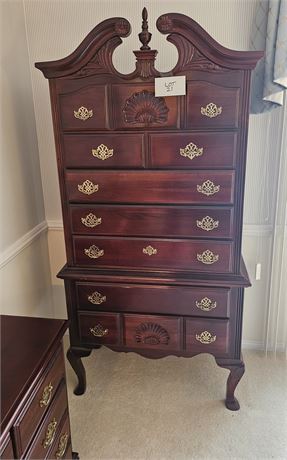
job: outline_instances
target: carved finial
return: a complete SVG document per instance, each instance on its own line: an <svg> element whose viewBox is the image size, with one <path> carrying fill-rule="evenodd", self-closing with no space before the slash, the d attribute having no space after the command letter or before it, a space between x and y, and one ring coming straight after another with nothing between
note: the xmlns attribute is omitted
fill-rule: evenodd
<svg viewBox="0 0 287 460"><path fill-rule="evenodd" d="M148 15L147 10L144 6L142 13L142 32L138 35L139 37L139 39L142 44L140 50L150 50L150 48L148 45L149 41L150 42L152 34L148 31L148 23L147 19Z"/></svg>

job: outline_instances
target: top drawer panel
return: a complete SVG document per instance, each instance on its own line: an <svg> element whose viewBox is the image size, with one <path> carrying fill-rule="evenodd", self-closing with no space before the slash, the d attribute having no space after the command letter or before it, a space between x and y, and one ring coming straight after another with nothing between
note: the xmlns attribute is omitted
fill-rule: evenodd
<svg viewBox="0 0 287 460"><path fill-rule="evenodd" d="M239 111L239 98L240 88L234 88L224 87L206 82L193 81L188 84L187 103L187 122L189 128L198 127L210 128L221 127L229 127L231 128L238 127Z"/></svg>
<svg viewBox="0 0 287 460"><path fill-rule="evenodd" d="M91 86L85 87L75 91L64 94L60 94L59 98L61 125L63 130L90 130L105 129L107 125L106 94L106 87L103 85L95 85Z"/></svg>

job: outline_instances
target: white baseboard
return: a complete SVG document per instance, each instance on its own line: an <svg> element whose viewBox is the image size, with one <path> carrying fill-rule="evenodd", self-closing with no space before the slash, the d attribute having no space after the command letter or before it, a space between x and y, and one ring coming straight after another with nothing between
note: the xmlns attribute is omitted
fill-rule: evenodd
<svg viewBox="0 0 287 460"><path fill-rule="evenodd" d="M38 238L43 232L47 231L48 225L46 221L43 221L37 225L7 248L1 253L0 258L0 269L10 262L12 260L27 247L32 244L34 240Z"/></svg>
<svg viewBox="0 0 287 460"><path fill-rule="evenodd" d="M260 341L244 340L242 342L242 349L245 350L264 351L265 351L265 347L264 342ZM286 352L286 345L283 343L278 343L276 349L277 352ZM267 352L273 352L275 351L271 348L268 348Z"/></svg>

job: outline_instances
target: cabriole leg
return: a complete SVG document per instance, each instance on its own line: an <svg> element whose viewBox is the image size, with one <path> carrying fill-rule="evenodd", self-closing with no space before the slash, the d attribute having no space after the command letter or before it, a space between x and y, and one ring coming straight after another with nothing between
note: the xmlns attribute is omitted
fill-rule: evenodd
<svg viewBox="0 0 287 460"><path fill-rule="evenodd" d="M68 351L67 352L67 358L78 378L78 384L74 391L75 396L76 395L83 395L86 389L86 374L85 369L81 360L82 357L86 357L90 355L91 351L90 349L78 348L76 348L70 347Z"/></svg>
<svg viewBox="0 0 287 460"><path fill-rule="evenodd" d="M216 359L217 364L222 367L229 369L230 371L227 381L226 397L225 404L229 410L236 411L240 409L239 401L235 398L234 393L237 386L245 371L245 366L242 360L235 364L229 364L220 359Z"/></svg>

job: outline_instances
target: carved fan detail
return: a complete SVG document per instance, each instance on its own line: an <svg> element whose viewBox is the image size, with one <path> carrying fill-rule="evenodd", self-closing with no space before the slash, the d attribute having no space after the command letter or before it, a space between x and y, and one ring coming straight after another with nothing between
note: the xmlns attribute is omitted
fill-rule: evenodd
<svg viewBox="0 0 287 460"><path fill-rule="evenodd" d="M163 123L167 121L169 108L166 105L164 98L160 97L156 98L153 93L146 90L142 91L134 94L127 100L123 109L124 117L126 123L137 124L146 124Z"/></svg>
<svg viewBox="0 0 287 460"><path fill-rule="evenodd" d="M163 344L167 345L170 339L168 332L164 328L157 324L148 322L149 323L141 323L136 329L136 333L135 338L136 342L151 345L156 345Z"/></svg>

